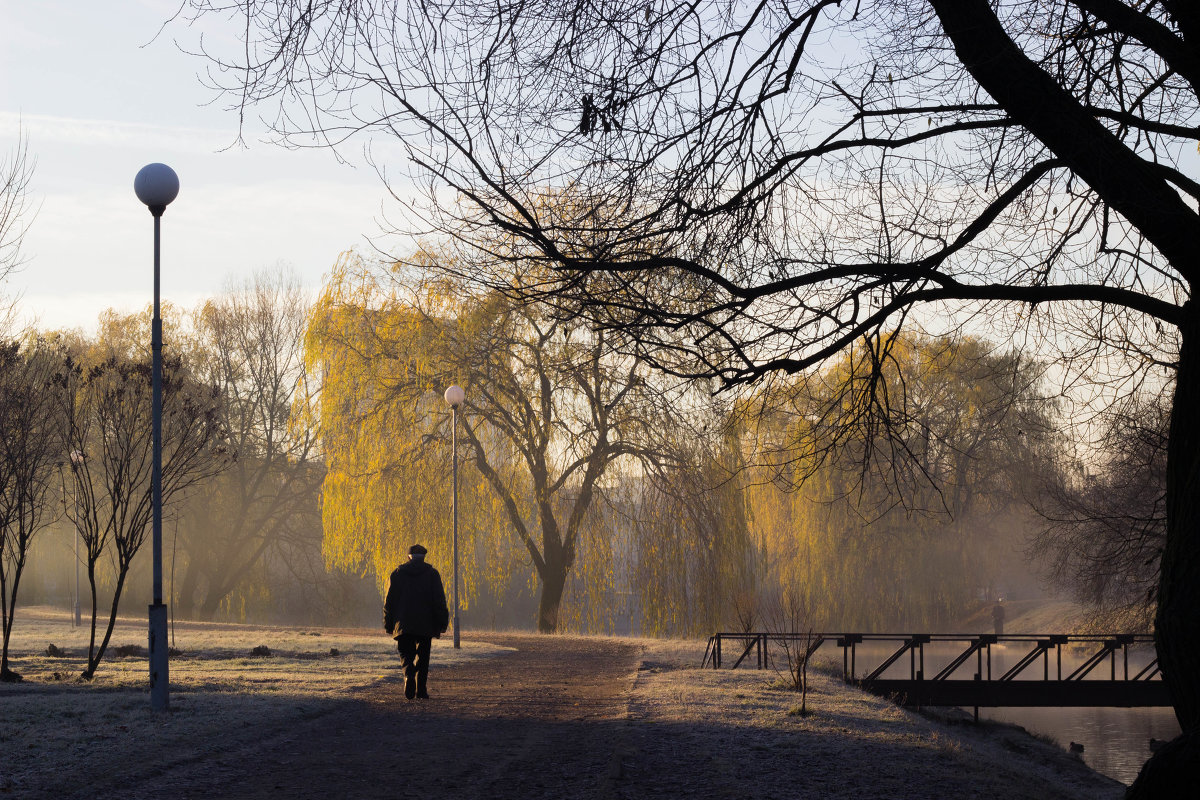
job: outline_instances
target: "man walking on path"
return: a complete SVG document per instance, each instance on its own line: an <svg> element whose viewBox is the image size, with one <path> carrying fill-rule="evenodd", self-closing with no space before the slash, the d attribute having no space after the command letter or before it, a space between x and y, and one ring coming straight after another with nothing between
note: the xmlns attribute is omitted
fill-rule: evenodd
<svg viewBox="0 0 1200 800"><path fill-rule="evenodd" d="M417 698L428 699L427 685L431 640L447 630L449 614L442 582L438 571L423 561L428 549L416 543L409 550L409 560L391 573L384 609L384 626L389 635L394 632L405 673L405 696L409 699Z"/></svg>

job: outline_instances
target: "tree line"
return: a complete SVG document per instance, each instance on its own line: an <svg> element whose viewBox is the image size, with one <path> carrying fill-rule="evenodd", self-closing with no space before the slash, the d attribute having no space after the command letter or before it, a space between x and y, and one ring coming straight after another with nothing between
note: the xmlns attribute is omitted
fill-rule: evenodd
<svg viewBox="0 0 1200 800"><path fill-rule="evenodd" d="M876 630L945 628L1028 580L1029 545L1050 558L1058 577L1096 610L1145 627L1160 534L1112 512L1161 504L1161 479L1145 452L1147 429L1134 409L1113 410L1101 465L1074 457L1044 362L977 337L896 334L883 353L865 340L825 370L767 382L733 396L714 392L715 385L672 379L625 350L614 335L455 280L435 267L448 253L430 250L384 265L347 254L340 259L314 302L284 273L264 273L189 312L168 309L163 498L180 547L171 601L180 617L337 619L373 613L373 593L414 540L449 558L449 417L440 393L455 381L469 392L460 422L462 576L465 617L473 625L534 625L537 629L689 635L767 623L786 598L826 627ZM43 333L4 345L0 413L6 433L0 476L6 661L22 573L38 532L57 521L78 530L89 590L91 630L85 675L94 675L108 646L119 606L149 526L149 398L147 316L107 313L93 337L74 332ZM862 392L887 397L906 414L881 417L846 399ZM1134 573L1112 553L1133 551L1141 570Z"/></svg>
<svg viewBox="0 0 1200 800"><path fill-rule="evenodd" d="M295 583L319 598L338 580L326 572L320 558L319 488L324 474L314 429L304 424L306 404L311 400L301 349L307 306L295 278L281 272L265 272L188 312L167 308L163 392L163 499L168 527L177 540L181 579L172 586L178 614L203 618L244 615L246 602L259 596L261 609L285 601L268 586L286 597ZM3 432L0 475L0 587L3 591L3 668L6 681L20 677L8 664L8 648L24 572L40 535L50 526L77 533L80 543L79 566L86 575L90 615L85 679L100 667L150 526L151 407L149 313L124 315L106 311L92 336L79 331L33 332L4 341L0 353L0 428ZM320 602L313 598L292 613L311 616Z"/></svg>
<svg viewBox="0 0 1200 800"><path fill-rule="evenodd" d="M1101 544L1086 520L1062 517L1067 503L1103 516L1092 489L1074 478L1084 470L1046 362L975 336L893 335L882 350L866 339L824 370L767 382L735 395L714 393L715 384L672 379L623 348L619 334L560 317L544 306L515 303L501 292L482 292L438 266L451 253L425 250L398 262L373 265L350 253L339 261L312 313L307 342L311 370L323 376L319 413L327 475L322 504L326 556L339 567L385 576L413 540L449 557L450 417L440 393L453 382L467 388L459 438L461 544L467 619L518 606L539 629L698 635L746 623L791 593L829 627L876 630L946 628L999 597L1038 584L1028 559L1034 546L1063 564L1080 562L1075 537ZM1148 597L1095 590L1096 571L1058 568L1063 586L1097 609L1125 609L1144 631ZM1131 437L1118 436L1086 462L1096 478L1117 479L1119 454ZM887 416L852 400L858 394L890 398ZM1135 535L1113 519L1110 549Z"/></svg>

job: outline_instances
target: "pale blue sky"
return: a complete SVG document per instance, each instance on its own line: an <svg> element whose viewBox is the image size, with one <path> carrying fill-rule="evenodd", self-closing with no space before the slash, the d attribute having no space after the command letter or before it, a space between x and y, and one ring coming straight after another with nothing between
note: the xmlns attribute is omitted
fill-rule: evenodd
<svg viewBox="0 0 1200 800"><path fill-rule="evenodd" d="M179 51L173 39L196 33L185 28L170 29L156 39L161 24L179 7L170 0L0 0L0 150L10 151L21 125L37 162L32 191L40 210L24 243L28 263L2 287L5 295L20 294L22 312L38 317L40 328L93 327L98 314L109 306L128 311L144 308L151 300L151 216L133 195L132 180L140 167L155 160L170 164L180 176L181 192L164 216L162 298L186 306L220 291L227 282L281 261L292 265L305 284L315 288L343 249L369 247L365 236L377 236L381 214L396 212L376 175L363 161L358 143L345 154L359 167L340 166L326 151L292 152L251 140L249 149L220 152L236 138L237 115L225 111L196 77L204 63Z"/></svg>

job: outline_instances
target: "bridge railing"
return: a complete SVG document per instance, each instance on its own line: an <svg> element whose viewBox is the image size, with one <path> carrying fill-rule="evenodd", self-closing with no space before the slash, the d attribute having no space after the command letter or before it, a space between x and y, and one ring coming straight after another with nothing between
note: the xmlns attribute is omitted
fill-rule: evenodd
<svg viewBox="0 0 1200 800"><path fill-rule="evenodd" d="M1089 698L1108 693L1117 705L1159 705L1166 697L1151 636L1136 634L1097 635L800 633L720 632L709 638L701 667L734 669L753 663L757 669L767 669L785 646L793 653L805 650L811 656L823 648L841 648L843 680L873 691L911 696L915 704L986 705L1023 704L1054 705L1054 685L1063 690L1061 698L1078 698L1063 705L1088 703ZM907 657L907 678L895 677L895 666ZM1130 669L1130 650L1147 662ZM859 651L861 645L874 645L865 653ZM1064 667L1064 649L1068 650L1068 666ZM989 685L971 688L969 681ZM993 650L1003 646L1003 659ZM971 702L948 702L967 697ZM1014 648L1020 656L1012 662ZM1031 686L1035 680L1045 686ZM936 653L926 653L931 645Z"/></svg>

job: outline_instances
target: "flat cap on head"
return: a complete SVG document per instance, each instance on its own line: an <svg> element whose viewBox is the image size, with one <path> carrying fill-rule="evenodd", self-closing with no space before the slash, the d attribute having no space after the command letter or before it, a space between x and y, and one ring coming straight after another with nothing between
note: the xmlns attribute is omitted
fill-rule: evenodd
<svg viewBox="0 0 1200 800"><path fill-rule="evenodd" d="M419 544L415 544L410 547L408 552L410 556L420 557L424 557L428 552L426 548Z"/></svg>

